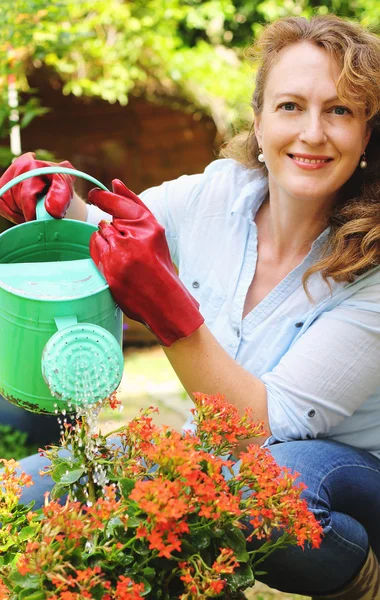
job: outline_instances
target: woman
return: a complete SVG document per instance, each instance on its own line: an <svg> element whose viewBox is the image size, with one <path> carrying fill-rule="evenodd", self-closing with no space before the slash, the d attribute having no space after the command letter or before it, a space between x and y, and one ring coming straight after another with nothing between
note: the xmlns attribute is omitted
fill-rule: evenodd
<svg viewBox="0 0 380 600"><path fill-rule="evenodd" d="M202 175L183 177L143 193L140 200L119 181L113 181L113 193L93 189L87 219L93 222L113 217L112 223L101 222L91 241L91 255L108 280L114 297L127 315L146 324L163 344L167 356L188 392L222 393L241 410L251 405L257 418L265 422L268 438L253 442L267 445L278 463L298 471L308 487L304 495L325 530L320 550L288 548L267 559L262 580L279 590L327 598L380 599L380 369L380 274L379 131L380 41L373 35L332 15L311 18L285 18L267 27L255 48L261 58L253 101L254 130L231 141L223 151L224 159L211 164ZM29 189L28 212L22 210L27 198L19 188L13 188L11 200L2 198L2 213L12 210L21 218L34 218L35 195ZM67 188L58 192L53 180L47 200L51 212L62 217L67 206ZM86 218L86 206L76 197L69 209L73 218ZM34 168L33 156L19 159L20 169ZM22 466L31 472L37 461L31 457ZM171 260L179 267L179 280Z"/></svg>

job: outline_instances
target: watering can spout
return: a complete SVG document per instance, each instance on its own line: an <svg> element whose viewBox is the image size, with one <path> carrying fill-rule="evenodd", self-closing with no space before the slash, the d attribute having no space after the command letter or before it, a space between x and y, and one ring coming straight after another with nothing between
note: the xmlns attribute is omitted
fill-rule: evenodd
<svg viewBox="0 0 380 600"><path fill-rule="evenodd" d="M43 351L42 358L42 370L43 376L52 394L55 398L66 402L68 406L84 407L101 401L110 396L117 388L121 380L123 369L123 359L120 347L115 337L106 329L90 323L78 323L76 315L66 317L58 317L54 319L58 330L48 341Z"/></svg>
<svg viewBox="0 0 380 600"><path fill-rule="evenodd" d="M87 223L67 219L55 220L47 213L42 199L36 207L37 220L12 227L0 235L0 368L0 394L14 403L34 412L50 413L68 409L68 405L96 402L110 395L119 385L123 369L123 358L121 349L122 331L122 316L112 297L107 283L91 259L89 253L89 240L96 227ZM103 189L108 189L92 177L72 169L57 166L39 169L22 174L0 189L0 196L17 183L32 176L48 173L67 173L88 179Z"/></svg>

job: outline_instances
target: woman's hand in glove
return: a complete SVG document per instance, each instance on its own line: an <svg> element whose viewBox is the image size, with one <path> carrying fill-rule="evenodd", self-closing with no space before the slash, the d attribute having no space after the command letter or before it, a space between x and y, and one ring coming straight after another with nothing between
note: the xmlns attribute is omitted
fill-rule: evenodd
<svg viewBox="0 0 380 600"><path fill-rule="evenodd" d="M50 174L32 177L16 185L7 191L0 199L0 215L17 224L27 221L36 219L36 205L39 198L46 193L45 204L47 212L55 218L63 218L73 196L74 176L61 174ZM36 160L34 153L30 152L18 157L0 178L0 188L17 176L34 169L51 166L57 166L73 168L68 161L58 163Z"/></svg>
<svg viewBox="0 0 380 600"><path fill-rule="evenodd" d="M179 279L172 263L163 228L142 201L119 180L113 180L113 193L96 188L89 192L88 201L113 216L112 224L102 220L99 224L99 230L92 235L90 243L91 256L108 283L114 299L127 316L146 325L166 347L179 339L188 336L201 326L204 320L198 309L198 304Z"/></svg>

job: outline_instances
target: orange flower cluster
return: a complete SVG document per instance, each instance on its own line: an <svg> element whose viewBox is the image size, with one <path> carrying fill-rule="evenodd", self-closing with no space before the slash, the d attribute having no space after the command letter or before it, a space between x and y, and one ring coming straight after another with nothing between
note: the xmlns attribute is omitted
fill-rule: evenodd
<svg viewBox="0 0 380 600"><path fill-rule="evenodd" d="M118 516L122 525L127 526L128 516L120 500L116 500L116 491L114 486L107 486L104 490L104 498L100 498L91 506L83 506L78 502L68 501L63 505L55 501L48 502L42 510L45 518L42 522L38 541L31 541L27 543L26 550L18 562L18 572L24 576L28 573L44 573L46 568L69 559L76 548L80 548L84 540L88 540L99 533L104 531L105 524L112 518Z"/></svg>
<svg viewBox="0 0 380 600"><path fill-rule="evenodd" d="M141 583L137 584L132 581L129 577L120 576L116 586L115 594L111 595L105 595L102 600L138 600L143 598L144 584Z"/></svg>
<svg viewBox="0 0 380 600"><path fill-rule="evenodd" d="M118 453L118 463L120 467L120 473L125 477L130 477L134 479L138 479L145 476L149 468L153 467L153 463L147 458L146 453L149 449L151 445L153 436L160 430L153 422L151 415L158 412L158 408L150 407L140 412L139 416L131 420L126 427L118 431L121 444Z"/></svg>
<svg viewBox="0 0 380 600"><path fill-rule="evenodd" d="M0 467L3 465L2 471L0 471L0 515L3 510L9 511L17 504L22 492L22 487L29 487L33 485L32 477L18 470L19 465L15 460L11 459L10 460L0 459Z"/></svg>
<svg viewBox="0 0 380 600"><path fill-rule="evenodd" d="M116 391L112 393L107 400L107 401L109 405L112 410L115 410L121 407L122 405L121 399L117 397L117 393Z"/></svg>
<svg viewBox="0 0 380 600"><path fill-rule="evenodd" d="M264 435L263 426L253 421L249 410L242 416L219 395L195 394L197 435L181 433L153 424L153 408L144 411L118 432L120 445L107 444L106 436L97 433L94 454L88 459L79 442L72 441L75 430L67 429L65 439L73 454L71 466L58 456L58 449L47 450L57 482L62 472L62 488L68 490L67 477L71 470L73 484L70 499L63 505L48 498L41 514L23 511L27 524L22 550L18 552L17 575L38 581L48 600L80 600L96 598L100 600L156 600L158 590L169 589L168 597L184 600L215 598L226 592L233 574L242 567L254 577L255 554L246 544L253 536L267 540L266 552L270 551L273 531L283 530L287 535L287 543L296 543L303 547L306 541L316 548L321 544L321 529L301 496L304 486L296 483L297 475L279 467L268 450L253 444L240 454L239 465L226 457L227 453L245 439ZM16 471L17 463L8 463L0 481L7 497L18 499L21 485L30 485L30 479L22 473L17 481ZM105 480L115 483L102 486L89 478L100 465ZM8 598L8 581L0 567L0 600ZM91 484L84 495L81 481L85 472ZM86 434L84 422L79 429L82 441Z"/></svg>
<svg viewBox="0 0 380 600"><path fill-rule="evenodd" d="M252 410L248 407L241 416L236 407L227 403L223 395L209 395L198 392L193 393L195 407L192 411L197 428L197 433L202 442L222 455L227 453L239 445L240 441L267 435L263 423L255 421L252 417Z"/></svg>
<svg viewBox="0 0 380 600"><path fill-rule="evenodd" d="M0 580L0 600L8 600L9 598L9 591L1 579Z"/></svg>
<svg viewBox="0 0 380 600"><path fill-rule="evenodd" d="M239 473L236 478L239 481L244 482L246 507L253 530L250 539L254 535L259 539L265 537L269 539L274 529L284 529L297 540L299 546L303 547L306 540L310 541L313 547L318 548L321 543L321 528L314 516L308 509L306 501L299 497L306 486L302 482L296 483L299 473L291 473L288 469L279 467L270 453L264 448L252 445L241 456L241 463Z"/></svg>
<svg viewBox="0 0 380 600"><path fill-rule="evenodd" d="M93 600L94 596L92 590L100 585L106 591L102 596L102 600L139 600L143 597L144 585L133 582L130 578L123 576L119 576L114 590L111 589L111 582L105 578L100 567L96 566L93 568L89 568L82 570L75 570L75 576L71 575L66 576L60 575L51 579L51 583L56 587L56 593L47 596L48 600L82 600L86 599Z"/></svg>
<svg viewBox="0 0 380 600"><path fill-rule="evenodd" d="M117 489L115 485L104 486L104 498L98 498L96 502L91 506L84 507L84 509L92 531L98 530L102 531L104 528L104 524L117 515L120 520L123 524L127 525L128 516L125 514L125 510L120 499L117 499Z"/></svg>
<svg viewBox="0 0 380 600"><path fill-rule="evenodd" d="M185 583L188 592L181 596L181 600L192 600L195 598L209 598L219 596L225 587L226 581L220 575L232 574L239 565L235 558L232 549L221 548L219 555L210 569L205 569L201 561L196 558L192 561L188 562L180 562L179 566L181 573L180 579Z"/></svg>
<svg viewBox="0 0 380 600"><path fill-rule="evenodd" d="M240 505L240 495L232 494L222 474L222 468L230 466L230 462L217 458L202 450L199 438L164 429L160 432L156 432L151 443L146 447L145 458L156 466L155 478L137 481L130 497L146 515L146 519L137 532L138 538L146 538L149 542L149 548L158 550L160 556L171 557L173 551L179 551L181 547L180 536L190 531L187 522L190 515L221 522L226 519L233 519L242 515Z"/></svg>

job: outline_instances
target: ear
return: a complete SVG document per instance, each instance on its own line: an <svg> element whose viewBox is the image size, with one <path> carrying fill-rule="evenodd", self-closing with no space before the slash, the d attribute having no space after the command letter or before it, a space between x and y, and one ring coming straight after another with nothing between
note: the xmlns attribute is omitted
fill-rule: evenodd
<svg viewBox="0 0 380 600"><path fill-rule="evenodd" d="M363 152L364 152L370 140L372 132L372 128L368 125L367 126L366 135L364 139L364 145Z"/></svg>
<svg viewBox="0 0 380 600"><path fill-rule="evenodd" d="M263 146L262 145L261 125L261 120L259 115L255 115L254 120L254 131L259 147Z"/></svg>

